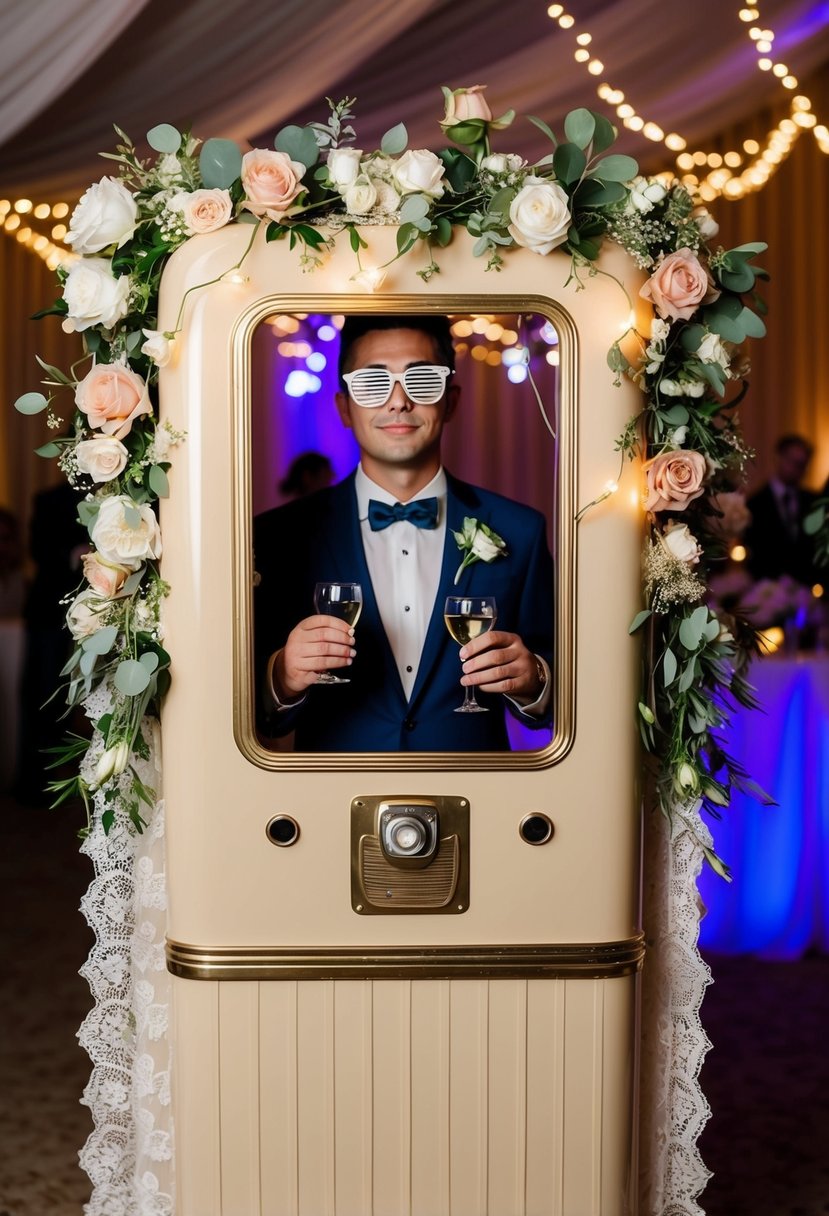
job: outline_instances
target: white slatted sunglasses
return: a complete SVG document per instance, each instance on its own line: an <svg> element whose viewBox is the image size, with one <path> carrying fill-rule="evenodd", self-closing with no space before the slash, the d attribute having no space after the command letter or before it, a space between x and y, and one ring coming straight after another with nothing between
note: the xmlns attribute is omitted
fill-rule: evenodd
<svg viewBox="0 0 829 1216"><path fill-rule="evenodd" d="M418 365L407 368L403 373L394 373L383 367L371 367L359 369L342 375L351 396L357 405L366 408L377 408L386 404L390 398L396 383L400 383L406 395L413 404L426 405L436 404L443 396L446 380L450 374L450 367L435 365Z"/></svg>

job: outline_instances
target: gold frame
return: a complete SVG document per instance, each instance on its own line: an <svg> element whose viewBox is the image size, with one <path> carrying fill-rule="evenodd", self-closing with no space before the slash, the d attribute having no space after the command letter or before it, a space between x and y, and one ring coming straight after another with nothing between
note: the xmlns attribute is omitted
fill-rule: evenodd
<svg viewBox="0 0 829 1216"><path fill-rule="evenodd" d="M404 293L379 297L333 293L275 293L260 299L240 316L231 335L232 516L232 569L237 572L233 590L235 628L233 642L233 726L235 742L244 757L260 768L275 771L362 771L540 770L562 761L572 747L575 738L576 558L576 461L578 334L571 316L556 300L540 295L486 294L419 295ZM252 600L251 417L249 402L253 330L270 314L301 312L383 314L478 312L533 313L549 318L559 335L560 406L557 431L559 485L556 526L556 574L554 636L555 656L552 699L554 735L547 747L523 752L299 753L275 752L262 747L255 735L254 720Z"/></svg>

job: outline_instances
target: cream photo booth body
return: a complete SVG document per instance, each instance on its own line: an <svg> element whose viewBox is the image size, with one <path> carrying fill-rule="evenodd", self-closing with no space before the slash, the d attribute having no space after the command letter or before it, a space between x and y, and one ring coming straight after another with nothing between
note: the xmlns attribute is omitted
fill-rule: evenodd
<svg viewBox="0 0 829 1216"><path fill-rule="evenodd" d="M161 373L161 416L186 434L163 510L166 640L175 662L163 723L170 901L168 955L174 990L174 1103L178 1213L188 1216L616 1216L635 1212L637 985L641 956L636 730L637 647L626 631L639 605L640 510L637 477L629 470L618 493L573 521L619 471L614 441L639 401L633 386L614 387L605 354L627 324L629 304L613 279L600 275L576 291L565 255L511 251L500 273L488 273L463 232L439 256L441 274L426 285L415 254L393 264L381 293L369 297L353 289L354 258L343 235L323 267L306 274L285 240L267 244L261 231L238 274L224 274L242 257L252 229L239 225L186 242L165 271L159 329L172 329L184 292L190 291L175 362ZM557 446L549 439L551 478L557 461L555 731L549 747L524 753L303 755L266 750L253 732L250 364L252 331L270 313L375 312L534 312L548 315L560 336L560 392ZM439 822L439 856L454 859L446 872L388 870L376 847L384 815L413 811ZM385 263L395 252L395 229L370 228L368 259ZM610 250L599 265L619 277L631 277L628 257ZM373 879L364 866L371 849L382 866Z"/></svg>

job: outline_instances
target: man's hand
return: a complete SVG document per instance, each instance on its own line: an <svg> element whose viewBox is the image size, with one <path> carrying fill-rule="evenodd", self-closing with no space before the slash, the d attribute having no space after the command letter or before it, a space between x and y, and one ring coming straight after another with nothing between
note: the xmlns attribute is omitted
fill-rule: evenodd
<svg viewBox="0 0 829 1216"><path fill-rule="evenodd" d="M302 620L290 634L283 649L277 653L273 666L273 678L276 692L281 702L295 700L317 681L319 674L328 670L350 665L356 653L353 644L354 630L342 619L325 615L314 615Z"/></svg>
<svg viewBox="0 0 829 1216"><path fill-rule="evenodd" d="M543 684L539 677L536 658L517 634L494 630L485 633L472 640L460 650L460 657L463 662L462 686L476 686L486 693L499 694L534 701L541 695Z"/></svg>

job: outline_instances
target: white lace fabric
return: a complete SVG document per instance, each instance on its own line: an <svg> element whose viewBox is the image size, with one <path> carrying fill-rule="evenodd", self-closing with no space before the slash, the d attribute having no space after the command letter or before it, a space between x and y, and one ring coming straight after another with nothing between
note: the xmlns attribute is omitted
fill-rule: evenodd
<svg viewBox="0 0 829 1216"><path fill-rule="evenodd" d="M156 723L146 720L143 733L150 747L150 760L135 762L140 778L160 798L152 810L141 808L148 827L138 836L119 814L108 836L101 827L101 816L106 807L102 794L95 794L92 830L81 849L93 861L94 875L80 906L96 939L81 973L89 984L94 1004L77 1035L92 1060L91 1077L81 1100L90 1107L94 1128L80 1154L81 1165L93 1183L92 1197L84 1209L87 1216L174 1216L173 1134L170 1098L169 979L164 954L167 904L164 862L164 826L159 739ZM90 696L84 708L93 723L111 708L109 693L102 687ZM91 774L103 748L98 734L84 762L86 776Z"/></svg>
<svg viewBox="0 0 829 1216"><path fill-rule="evenodd" d="M92 860L95 873L81 906L96 939L81 973L89 983L94 1003L77 1036L92 1060L92 1072L83 1097L92 1114L94 1127L79 1157L94 1186L85 1216L174 1216L174 1142L170 1099L169 978L164 959L167 899L164 863L164 822L158 730L154 722L144 724L151 759L136 762L140 778L160 796L142 835L135 834L120 815L107 836L100 825L105 802L97 793L92 831L81 848ZM704 860L698 839L711 840L697 810L685 806L672 831L656 811L646 830L644 902L647 952L643 976L642 1032L640 1216L705 1216L697 1201L710 1177L696 1144L711 1111L699 1085L700 1068L710 1044L700 1021L700 1008L711 973L697 950L700 909L696 883ZM93 722L112 707L106 689L92 694L84 708ZM84 762L89 777L102 749L98 735Z"/></svg>

